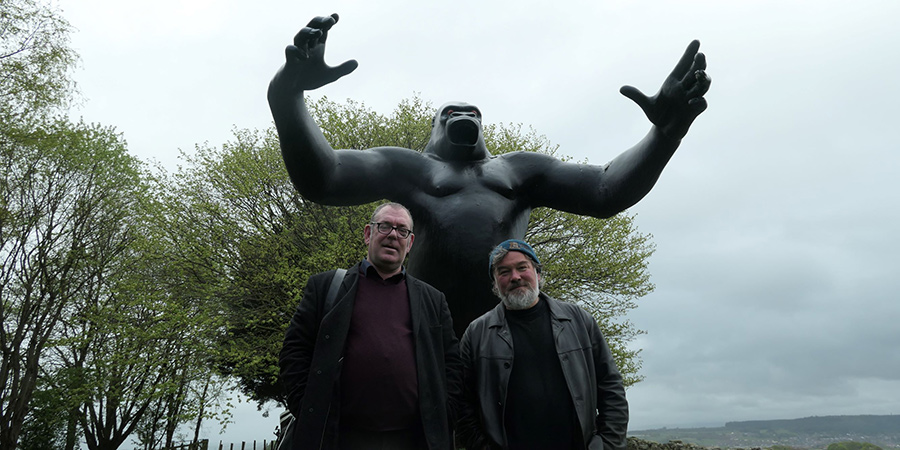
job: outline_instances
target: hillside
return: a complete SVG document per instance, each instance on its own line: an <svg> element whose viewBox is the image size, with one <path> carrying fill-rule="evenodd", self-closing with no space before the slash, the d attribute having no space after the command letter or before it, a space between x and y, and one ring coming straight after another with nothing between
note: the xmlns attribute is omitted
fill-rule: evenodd
<svg viewBox="0 0 900 450"><path fill-rule="evenodd" d="M663 443L675 440L708 447L737 448L784 446L809 449L823 449L832 443L845 441L868 442L884 448L900 448L900 416L896 415L882 416L864 415L862 416L827 416L785 420L768 420L733 422L726 423L724 427L708 428L683 428L629 431L629 436L652 442Z"/></svg>

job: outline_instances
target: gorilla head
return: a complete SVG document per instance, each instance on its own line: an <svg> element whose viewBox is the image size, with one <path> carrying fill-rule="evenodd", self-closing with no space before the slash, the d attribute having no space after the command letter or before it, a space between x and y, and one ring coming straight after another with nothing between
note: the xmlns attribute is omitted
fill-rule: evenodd
<svg viewBox="0 0 900 450"><path fill-rule="evenodd" d="M481 112L476 106L460 102L452 102L444 105L438 110L432 122L432 133L429 141L425 148L424 153L432 153L446 160L479 160L487 158L489 154L484 143L482 132Z"/></svg>

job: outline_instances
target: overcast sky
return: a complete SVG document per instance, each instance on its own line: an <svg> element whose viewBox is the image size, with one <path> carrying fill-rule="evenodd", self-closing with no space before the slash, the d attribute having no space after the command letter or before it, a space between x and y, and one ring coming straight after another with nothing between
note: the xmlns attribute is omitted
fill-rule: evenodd
<svg viewBox="0 0 900 450"><path fill-rule="evenodd" d="M283 61L283 49L312 16L339 12L341 19L329 36L326 60L333 65L354 57L361 66L352 74L311 94L342 102L349 97L385 114L414 93L436 106L455 99L479 105L487 123L524 123L560 145L560 153L601 165L640 140L650 127L639 108L617 92L624 83L654 94L692 39L699 39L713 80L707 112L700 116L651 193L633 209L641 232L652 234L657 250L649 265L656 288L628 318L648 333L634 343L642 352L644 381L628 390L632 429L685 426L722 426L726 421L795 418L817 415L900 413L900 262L900 150L900 54L900 1L711 0L451 2L380 0L317 2L210 0L58 0L76 31L71 40L83 61L75 77L86 100L77 113L87 121L117 126L135 155L174 167L180 149L191 153L196 143L219 145L231 138L231 129L270 127L271 118L265 99L267 83ZM269 438L278 413L264 420L254 408L242 407L225 440Z"/></svg>

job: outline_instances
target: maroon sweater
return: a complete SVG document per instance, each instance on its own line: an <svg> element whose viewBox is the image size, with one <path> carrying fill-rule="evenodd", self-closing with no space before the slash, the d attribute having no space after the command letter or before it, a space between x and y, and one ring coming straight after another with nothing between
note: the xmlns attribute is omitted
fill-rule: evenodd
<svg viewBox="0 0 900 450"><path fill-rule="evenodd" d="M404 272L383 281L372 265L364 262L361 266L357 292L349 330L346 340L340 387L342 426L375 431L388 431L410 429L419 426L419 417L416 361L408 293Z"/></svg>

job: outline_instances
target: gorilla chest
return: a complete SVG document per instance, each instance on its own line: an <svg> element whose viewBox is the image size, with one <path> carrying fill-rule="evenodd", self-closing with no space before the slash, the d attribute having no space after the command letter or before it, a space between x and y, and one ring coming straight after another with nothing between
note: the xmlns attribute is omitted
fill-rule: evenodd
<svg viewBox="0 0 900 450"><path fill-rule="evenodd" d="M459 197L452 200L459 200L472 201L477 200L484 201L490 199L497 201L509 201L515 198L515 188L512 174L495 167L480 165L457 167L444 165L439 167L430 174L430 181L426 190L429 195L436 198Z"/></svg>

